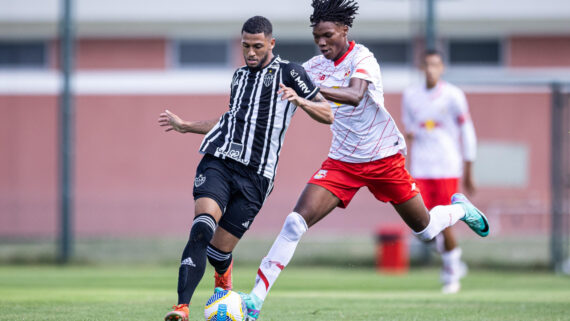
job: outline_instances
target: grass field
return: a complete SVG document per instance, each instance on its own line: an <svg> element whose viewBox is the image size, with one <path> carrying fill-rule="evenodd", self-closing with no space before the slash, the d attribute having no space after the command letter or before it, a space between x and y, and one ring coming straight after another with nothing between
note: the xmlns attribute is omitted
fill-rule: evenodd
<svg viewBox="0 0 570 321"><path fill-rule="evenodd" d="M570 320L570 278L541 272L497 272L482 270L471 271L463 283L463 291L456 295L446 296L439 293L438 271L434 269L413 270L405 276L382 275L371 269L357 268L319 268L289 266L284 272L265 303L260 320L300 321L309 320L515 320ZM0 266L0 320L47 320L70 321L149 320L160 321L176 299L177 266L82 266L68 267L46 266ZM203 320L203 305L212 292L213 281L212 270L208 270L202 283L195 294L191 308L191 320ZM244 291L250 290L257 267L239 265L234 270L234 288Z"/></svg>

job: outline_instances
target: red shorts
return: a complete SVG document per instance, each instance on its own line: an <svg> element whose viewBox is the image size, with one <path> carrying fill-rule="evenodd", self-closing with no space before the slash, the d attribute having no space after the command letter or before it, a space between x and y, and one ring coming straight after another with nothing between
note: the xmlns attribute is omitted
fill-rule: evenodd
<svg viewBox="0 0 570 321"><path fill-rule="evenodd" d="M447 205L452 204L450 200L452 195L457 192L459 179L457 178L443 178L441 179L416 179L416 181L419 186L421 190L421 194L426 207L430 210L434 207L440 205Z"/></svg>
<svg viewBox="0 0 570 321"><path fill-rule="evenodd" d="M360 187L366 186L378 200L395 204L400 204L412 198L420 192L413 179L405 167L405 156L398 154L371 162L363 163L349 163L336 160L329 158L324 161L320 169L313 176L308 183L321 186L328 190L341 200L339 207L346 208Z"/></svg>

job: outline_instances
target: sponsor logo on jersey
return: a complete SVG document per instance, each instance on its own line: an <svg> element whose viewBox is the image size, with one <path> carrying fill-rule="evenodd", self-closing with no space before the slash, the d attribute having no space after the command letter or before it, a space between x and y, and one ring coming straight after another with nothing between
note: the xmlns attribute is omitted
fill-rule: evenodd
<svg viewBox="0 0 570 321"><path fill-rule="evenodd" d="M412 191L414 191L416 188L416 183L412 183L411 190Z"/></svg>
<svg viewBox="0 0 570 321"><path fill-rule="evenodd" d="M319 77L320 80L323 81L325 80L326 76L323 74L322 73Z"/></svg>
<svg viewBox="0 0 570 321"><path fill-rule="evenodd" d="M181 262L181 265L187 265L192 267L196 267L196 266L190 257L189 257L185 259Z"/></svg>
<svg viewBox="0 0 570 321"><path fill-rule="evenodd" d="M249 227L250 223L250 221L247 221L241 224L241 225L247 229Z"/></svg>
<svg viewBox="0 0 570 321"><path fill-rule="evenodd" d="M195 184L194 182L195 187L199 187L200 186L206 181L206 177L204 176L202 175L204 174L199 174L195 179Z"/></svg>
<svg viewBox="0 0 570 321"><path fill-rule="evenodd" d="M434 128L439 127L439 125L436 121L429 119L431 120L427 120L422 124L425 129L429 131L433 130Z"/></svg>
<svg viewBox="0 0 570 321"><path fill-rule="evenodd" d="M349 76L351 73L351 71L349 70L347 70L344 75L345 78Z"/></svg>
<svg viewBox="0 0 570 321"><path fill-rule="evenodd" d="M292 69L290 73L290 74L294 79L294 80L299 88L300 89L301 89L304 94L309 94L310 92L310 91L307 85L301 78L299 74L293 69Z"/></svg>
<svg viewBox="0 0 570 321"><path fill-rule="evenodd" d="M241 158L243 153L243 149L244 149L243 145L238 143L230 143L229 148L228 150L225 150L220 147L217 148L216 151L219 154L224 156L235 160L243 164L247 165L249 164L249 160L245 160Z"/></svg>
<svg viewBox="0 0 570 321"><path fill-rule="evenodd" d="M326 177L328 171L326 170L320 170L314 175L314 179L321 179Z"/></svg>

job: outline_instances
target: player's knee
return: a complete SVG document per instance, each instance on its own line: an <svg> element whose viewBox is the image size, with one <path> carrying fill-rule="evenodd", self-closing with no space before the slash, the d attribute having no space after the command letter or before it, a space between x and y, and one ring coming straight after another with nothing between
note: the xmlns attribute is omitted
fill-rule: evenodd
<svg viewBox="0 0 570 321"><path fill-rule="evenodd" d="M308 229L307 225L303 217L299 214L295 212L291 212L287 217L283 226L281 234L289 240L292 241L298 241L301 237Z"/></svg>
<svg viewBox="0 0 570 321"><path fill-rule="evenodd" d="M209 243L213 236L216 227L216 223L214 219L211 215L207 214L202 214L195 217L191 230L190 235L190 239L192 242L205 243Z"/></svg>

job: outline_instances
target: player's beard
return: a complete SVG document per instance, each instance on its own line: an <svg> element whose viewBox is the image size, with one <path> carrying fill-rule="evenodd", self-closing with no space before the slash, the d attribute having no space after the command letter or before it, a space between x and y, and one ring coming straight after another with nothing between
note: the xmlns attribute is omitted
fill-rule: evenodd
<svg viewBox="0 0 570 321"><path fill-rule="evenodd" d="M270 52L267 52L260 61L259 64L253 67L251 67L249 68L256 69L260 69L264 66L268 59L269 53Z"/></svg>

